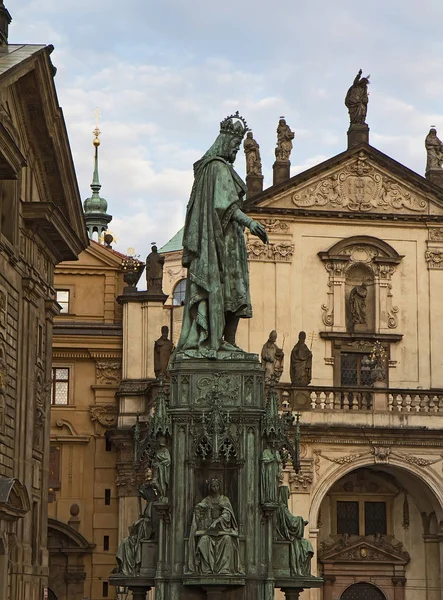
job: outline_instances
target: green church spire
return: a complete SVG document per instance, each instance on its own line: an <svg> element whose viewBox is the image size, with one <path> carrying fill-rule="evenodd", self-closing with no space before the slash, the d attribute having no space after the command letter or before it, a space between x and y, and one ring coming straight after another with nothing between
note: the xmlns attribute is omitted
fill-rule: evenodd
<svg viewBox="0 0 443 600"><path fill-rule="evenodd" d="M99 178L98 161L98 149L100 145L100 138L99 140L100 131L97 123L93 133L94 137L93 144L95 148L93 177L91 185L92 192L92 196L84 201L84 206L85 220L89 238L93 238L95 233L98 242L103 233L107 230L109 222L112 220L112 216L107 214L108 202L99 194L101 187Z"/></svg>

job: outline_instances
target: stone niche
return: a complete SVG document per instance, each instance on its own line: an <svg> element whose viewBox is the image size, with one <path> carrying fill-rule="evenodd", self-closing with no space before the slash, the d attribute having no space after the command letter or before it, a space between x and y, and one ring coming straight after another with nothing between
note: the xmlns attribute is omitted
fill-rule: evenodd
<svg viewBox="0 0 443 600"><path fill-rule="evenodd" d="M326 302L321 306L323 323L326 331L342 333L389 333L398 327L398 307L393 304L393 276L403 257L397 253L395 249L382 240L369 236L355 236L342 240L335 244L327 251L317 253L320 259L324 263L328 276L326 295ZM366 288L366 314L365 323L355 323L351 315L350 299L353 290L363 284Z"/></svg>

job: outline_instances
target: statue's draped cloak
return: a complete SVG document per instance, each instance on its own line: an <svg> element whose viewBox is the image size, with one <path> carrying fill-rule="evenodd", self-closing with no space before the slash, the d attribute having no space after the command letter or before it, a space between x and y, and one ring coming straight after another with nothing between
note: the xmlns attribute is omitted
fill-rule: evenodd
<svg viewBox="0 0 443 600"><path fill-rule="evenodd" d="M195 509L192 521L188 545L188 568L191 573L199 572L219 574L237 574L242 573L239 556L238 527L235 515L229 499L223 494L214 499L207 495L197 506L207 509L218 507L221 513L221 521L218 527L218 532L207 532L199 531Z"/></svg>
<svg viewBox="0 0 443 600"><path fill-rule="evenodd" d="M235 220L235 214L241 206L246 186L230 165L221 156L213 156L209 150L206 155L194 165L195 180L188 205L183 238L183 266L188 267L188 276L182 330L176 350L196 349L203 352L206 356L215 358L217 351L222 347L226 313L230 312L239 317L252 317L252 311L249 290L249 283L246 248L244 239L243 226Z"/></svg>

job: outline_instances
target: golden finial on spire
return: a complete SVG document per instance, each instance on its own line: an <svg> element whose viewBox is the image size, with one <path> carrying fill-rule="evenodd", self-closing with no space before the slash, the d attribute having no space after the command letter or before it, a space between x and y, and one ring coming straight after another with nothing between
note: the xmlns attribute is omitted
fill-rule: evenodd
<svg viewBox="0 0 443 600"><path fill-rule="evenodd" d="M97 106L93 112L95 117L96 125L94 130L93 133L95 137L93 141L93 145L97 148L100 144L99 135L100 135L100 131L98 126L99 118L101 115L99 108Z"/></svg>

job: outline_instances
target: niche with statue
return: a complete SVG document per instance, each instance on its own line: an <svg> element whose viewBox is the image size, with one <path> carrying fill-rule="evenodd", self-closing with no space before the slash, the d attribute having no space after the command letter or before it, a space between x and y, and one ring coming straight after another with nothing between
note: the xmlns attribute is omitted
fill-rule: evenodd
<svg viewBox="0 0 443 600"><path fill-rule="evenodd" d="M348 332L371 332L375 331L375 294L374 277L373 272L368 265L362 263L358 263L351 266L346 273L345 287L346 307L346 328Z"/></svg>

